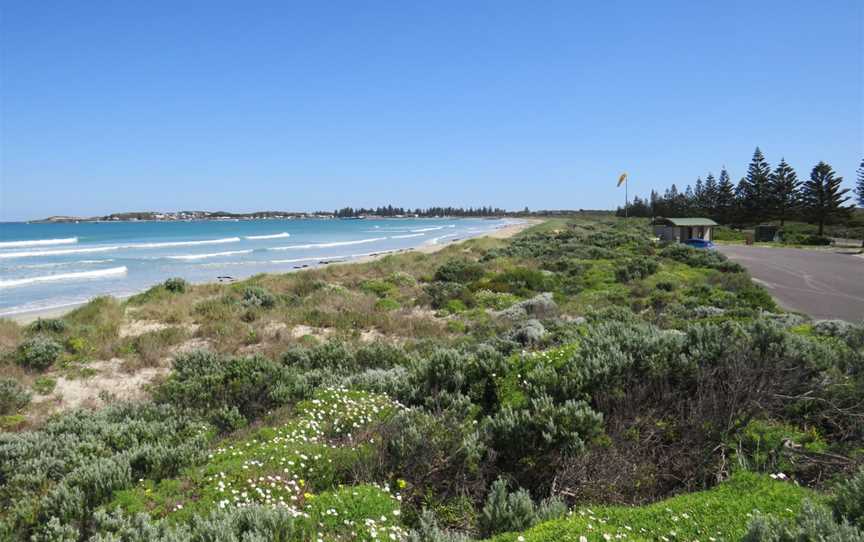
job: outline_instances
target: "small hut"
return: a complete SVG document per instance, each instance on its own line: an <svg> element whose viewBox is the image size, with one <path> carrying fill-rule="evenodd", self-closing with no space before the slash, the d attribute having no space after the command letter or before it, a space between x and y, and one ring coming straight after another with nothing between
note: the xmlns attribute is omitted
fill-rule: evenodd
<svg viewBox="0 0 864 542"><path fill-rule="evenodd" d="M692 239L700 239L708 241L713 241L713 228L719 225L712 220L707 218L666 218L658 217L652 222L654 234L663 241L674 242L682 242Z"/></svg>

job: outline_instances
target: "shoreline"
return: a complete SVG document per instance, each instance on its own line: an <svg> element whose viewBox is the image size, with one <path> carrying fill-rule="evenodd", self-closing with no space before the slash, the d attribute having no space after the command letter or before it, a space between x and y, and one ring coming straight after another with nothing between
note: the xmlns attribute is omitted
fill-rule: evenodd
<svg viewBox="0 0 864 542"><path fill-rule="evenodd" d="M293 270L287 272L301 272L308 269L315 269L324 265L344 265L368 263L389 255L412 252L427 254L435 253L447 247L465 242L469 240L487 237L497 239L505 239L513 236L528 228L543 222L543 219L522 219L520 223L507 225L474 237L467 237L432 245L422 245L408 249L403 249L396 251L389 251L345 261L339 261L311 266L307 268ZM0 319L7 319L15 322L20 325L26 325L40 318L60 318L90 301L66 305L11 314L0 317ZM195 284L229 284L216 280L200 282ZM124 299L131 296L111 296L117 299Z"/></svg>

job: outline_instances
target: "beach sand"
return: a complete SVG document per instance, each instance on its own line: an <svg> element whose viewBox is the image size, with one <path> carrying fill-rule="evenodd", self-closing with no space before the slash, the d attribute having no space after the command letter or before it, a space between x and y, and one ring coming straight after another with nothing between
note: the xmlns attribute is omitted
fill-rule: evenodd
<svg viewBox="0 0 864 542"><path fill-rule="evenodd" d="M461 243L470 239L475 239L486 237L502 239L511 237L531 226L541 223L541 219L525 219L522 223L505 226L480 236L454 240L435 244L423 245L402 252L414 251L428 254L433 253L455 244ZM11 315L6 317L20 324L27 324L40 318L59 318L82 304L72 305ZM383 252L380 254L354 259L343 262L335 262L329 265L337 264L346 265L369 262L399 252Z"/></svg>

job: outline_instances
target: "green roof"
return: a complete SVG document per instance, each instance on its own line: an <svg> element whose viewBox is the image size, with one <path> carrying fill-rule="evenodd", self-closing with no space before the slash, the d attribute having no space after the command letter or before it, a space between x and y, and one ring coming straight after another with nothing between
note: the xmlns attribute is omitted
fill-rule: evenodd
<svg viewBox="0 0 864 542"><path fill-rule="evenodd" d="M654 221L655 224L663 224L675 226L718 226L718 224L709 218L697 218L659 218Z"/></svg>

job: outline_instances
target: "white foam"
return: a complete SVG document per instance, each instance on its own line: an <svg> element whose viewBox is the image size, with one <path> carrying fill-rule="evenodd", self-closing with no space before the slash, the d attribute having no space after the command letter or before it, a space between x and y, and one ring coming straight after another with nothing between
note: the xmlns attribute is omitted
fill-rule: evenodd
<svg viewBox="0 0 864 542"><path fill-rule="evenodd" d="M71 238L50 239L38 240L30 240L8 241L0 242L0 249L11 248L31 247L40 246L74 244L78 242L78 237L73 237Z"/></svg>
<svg viewBox="0 0 864 542"><path fill-rule="evenodd" d="M307 257L303 258L289 259L271 260L270 263L275 263L279 264L286 263L294 263L310 261L319 261L341 259L349 258L352 256L346 255L335 255L333 256L327 256Z"/></svg>
<svg viewBox="0 0 864 542"><path fill-rule="evenodd" d="M166 257L170 259L185 260L194 260L228 256L243 254L248 254L253 252L250 248L249 250L231 251L221 252L217 253L201 254L182 255L170 256Z"/></svg>
<svg viewBox="0 0 864 542"><path fill-rule="evenodd" d="M412 238L421 237L425 235L424 233L415 233L413 234L397 235L389 237L392 239L399 239Z"/></svg>
<svg viewBox="0 0 864 542"><path fill-rule="evenodd" d="M378 238L374 238L351 241L341 241L325 243L297 245L282 247L272 247L267 250L290 250L299 249L320 248L324 248L362 244L376 242L386 240L386 237L380 237Z"/></svg>
<svg viewBox="0 0 864 542"><path fill-rule="evenodd" d="M37 283L89 279L104 278L116 276L122 276L126 274L128 270L125 266L113 268L82 272L64 273L9 280L0 280L0 288L8 288L28 285Z"/></svg>
<svg viewBox="0 0 864 542"><path fill-rule="evenodd" d="M412 232L422 232L435 231L443 229L446 226L439 226L435 227L423 228L409 230Z"/></svg>
<svg viewBox="0 0 864 542"><path fill-rule="evenodd" d="M437 237L434 238L429 241L430 244L438 244L440 240L447 238L454 237L458 234L446 234L448 235L444 235Z"/></svg>
<svg viewBox="0 0 864 542"><path fill-rule="evenodd" d="M375 256L393 253L396 250L385 250L381 251L357 254L353 254L349 257L354 258L359 258L371 256Z"/></svg>
<svg viewBox="0 0 864 542"><path fill-rule="evenodd" d="M69 307L81 305L87 302L87 298L81 298L79 299L58 303L49 304L44 302L37 302L11 307L7 309L0 310L0 316L7 316L20 314L24 313L49 311Z"/></svg>
<svg viewBox="0 0 864 542"><path fill-rule="evenodd" d="M58 262L38 264L26 264L8 267L10 269L38 269L42 268L65 267L76 265L84 265L99 264L113 262L113 259L103 259L99 260L85 260L62 262Z"/></svg>
<svg viewBox="0 0 864 542"><path fill-rule="evenodd" d="M141 248L159 248L172 247L189 246L204 245L221 244L237 242L241 240L239 237L232 237L228 238L194 241L160 242L154 243L139 243L123 245L122 248L136 249Z"/></svg>
<svg viewBox="0 0 864 542"><path fill-rule="evenodd" d="M243 237L248 240L263 240L270 239L283 238L290 237L290 233L283 232L277 234L267 235L263 235L247 236Z"/></svg>
<svg viewBox="0 0 864 542"><path fill-rule="evenodd" d="M121 248L120 246L104 246L100 247L81 248L71 249L50 250L42 251L31 251L0 253L0 259L21 258L26 257L49 256L85 253L93 253L111 251Z"/></svg>
<svg viewBox="0 0 864 542"><path fill-rule="evenodd" d="M0 253L0 259L49 256L59 256L80 253L92 253L119 250L120 249L142 249L205 245L231 243L240 241L240 237L230 237L232 238L215 239L195 241L162 242L150 243L137 243L117 245L55 250L12 252Z"/></svg>

